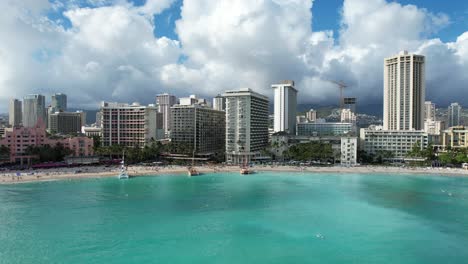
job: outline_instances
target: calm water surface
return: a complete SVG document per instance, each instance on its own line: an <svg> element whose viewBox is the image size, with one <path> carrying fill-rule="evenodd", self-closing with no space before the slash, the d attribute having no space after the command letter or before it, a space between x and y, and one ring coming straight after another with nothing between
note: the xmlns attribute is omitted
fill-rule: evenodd
<svg viewBox="0 0 468 264"><path fill-rule="evenodd" d="M416 176L261 173L244 177L236 174L208 174L199 177L171 176L133 178L123 182L113 178L49 182L0 186L0 263L397 263L468 263L468 178Z"/></svg>

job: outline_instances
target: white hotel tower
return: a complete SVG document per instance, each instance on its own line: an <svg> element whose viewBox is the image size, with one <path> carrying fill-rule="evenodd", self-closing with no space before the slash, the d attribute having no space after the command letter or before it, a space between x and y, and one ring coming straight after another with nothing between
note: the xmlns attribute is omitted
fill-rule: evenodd
<svg viewBox="0 0 468 264"><path fill-rule="evenodd" d="M294 81L288 80L280 82L279 84L274 84L271 86L274 91L274 132L287 132L292 135L296 135L296 119L297 97L297 91L294 87Z"/></svg>
<svg viewBox="0 0 468 264"><path fill-rule="evenodd" d="M423 130L424 121L425 85L425 57L420 55L410 54L405 50L398 55L385 59L384 66L384 130Z"/></svg>

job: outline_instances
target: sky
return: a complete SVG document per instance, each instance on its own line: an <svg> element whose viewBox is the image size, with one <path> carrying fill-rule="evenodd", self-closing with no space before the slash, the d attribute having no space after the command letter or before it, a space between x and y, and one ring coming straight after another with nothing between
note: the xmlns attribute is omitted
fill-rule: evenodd
<svg viewBox="0 0 468 264"><path fill-rule="evenodd" d="M338 103L338 88L328 80L342 81L349 85L344 95L357 97L360 105L382 104L383 82L383 59L404 50L426 56L426 98L441 106L457 101L466 106L468 97L468 1L445 0L216 0L1 0L0 7L3 11L0 21L0 112L6 112L9 98L20 98L31 93L51 94L57 92L67 93L71 108L97 109L100 101L154 103L156 94L167 92L181 97L193 94L203 97L210 98L226 90L249 87L272 98L273 94L270 85L284 79L293 79L299 91L299 103L323 105Z"/></svg>

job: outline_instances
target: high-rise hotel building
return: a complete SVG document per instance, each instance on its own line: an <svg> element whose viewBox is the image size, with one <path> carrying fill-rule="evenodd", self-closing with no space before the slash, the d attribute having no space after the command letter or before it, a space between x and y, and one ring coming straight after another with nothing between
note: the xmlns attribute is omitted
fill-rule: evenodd
<svg viewBox="0 0 468 264"><path fill-rule="evenodd" d="M13 127L18 126L22 123L22 103L20 100L16 99L11 99L9 103L9 125Z"/></svg>
<svg viewBox="0 0 468 264"><path fill-rule="evenodd" d="M165 135L167 137L169 136L169 132L171 128L171 110L170 108L177 103L177 98L173 95L167 94L169 93L163 93L165 94L160 94L156 96L156 104L158 108L158 112L163 114L162 115L162 124Z"/></svg>
<svg viewBox="0 0 468 264"><path fill-rule="evenodd" d="M297 91L294 86L294 81L286 80L288 81L283 81L278 84L274 84L271 86L274 91L274 132L287 132L292 135L296 135L296 119L297 97Z"/></svg>
<svg viewBox="0 0 468 264"><path fill-rule="evenodd" d="M22 121L24 127L35 127L39 120L45 124L47 121L46 115L45 96L38 94L32 94L24 97L23 100L23 106Z"/></svg>
<svg viewBox="0 0 468 264"><path fill-rule="evenodd" d="M405 50L398 55L385 59L384 64L384 130L422 130L424 122L425 84L425 57L420 55L410 54Z"/></svg>
<svg viewBox="0 0 468 264"><path fill-rule="evenodd" d="M459 103L452 103L448 108L448 126L451 127L458 126L460 125L461 107Z"/></svg>
<svg viewBox="0 0 468 264"><path fill-rule="evenodd" d="M257 93L248 88L231 91L226 91L223 95L226 99L226 162L236 164L242 164L245 162L249 162L254 158L259 155L262 150L268 145L268 129L269 113L268 109L269 101L267 97Z"/></svg>
<svg viewBox="0 0 468 264"><path fill-rule="evenodd" d="M175 105L171 107L171 122L172 126L171 131L171 142L175 145L180 146L179 154L200 154L214 156L224 158L225 146L225 129L226 119L225 112L216 110L202 104L195 103L190 105Z"/></svg>
<svg viewBox="0 0 468 264"><path fill-rule="evenodd" d="M158 113L158 109L155 105L143 106L137 103L130 104L103 102L102 101L100 110L101 112L102 142L103 146L119 145L128 146L138 146L142 147L153 140L157 140L163 138L162 121L162 114Z"/></svg>

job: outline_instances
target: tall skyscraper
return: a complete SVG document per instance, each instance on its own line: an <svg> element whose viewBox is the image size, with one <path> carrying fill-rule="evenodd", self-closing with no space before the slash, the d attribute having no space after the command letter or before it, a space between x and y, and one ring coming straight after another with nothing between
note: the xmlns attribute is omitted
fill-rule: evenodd
<svg viewBox="0 0 468 264"><path fill-rule="evenodd" d="M24 127L35 127L40 119L45 125L47 123L46 114L45 97L42 95L36 94L32 94L24 97L23 102L23 112L22 119Z"/></svg>
<svg viewBox="0 0 468 264"><path fill-rule="evenodd" d="M424 121L436 121L436 109L435 104L430 101L426 101L424 107Z"/></svg>
<svg viewBox="0 0 468 264"><path fill-rule="evenodd" d="M51 106L53 109L52 113L53 112L63 112L67 111L67 97L65 94L59 93L55 93L57 94L52 95L51 102Z"/></svg>
<svg viewBox="0 0 468 264"><path fill-rule="evenodd" d="M217 96L213 98L213 109L220 111L224 111L226 107L226 99L220 95L218 94Z"/></svg>
<svg viewBox="0 0 468 264"><path fill-rule="evenodd" d="M234 91L226 91L223 95L226 99L226 161L235 164L242 164L245 162L249 162L256 156L260 155L260 153L268 144L268 129L269 113L268 108L269 102L267 97L257 93L247 88Z"/></svg>
<svg viewBox="0 0 468 264"><path fill-rule="evenodd" d="M174 95L170 95L170 94L165 93L156 96L156 105L157 103L159 113L162 113L163 118L163 128L166 138L167 136L168 138L171 125L170 126L171 118L171 112L170 107L171 107L177 103L177 99Z"/></svg>
<svg viewBox="0 0 468 264"><path fill-rule="evenodd" d="M448 108L448 126L451 127L458 126L460 125L461 107L459 103L452 103Z"/></svg>
<svg viewBox="0 0 468 264"><path fill-rule="evenodd" d="M289 133L292 135L296 135L296 119L297 97L297 91L294 87L294 81L288 80L280 82L279 84L274 84L271 86L274 91L274 131L279 132L284 131Z"/></svg>
<svg viewBox="0 0 468 264"><path fill-rule="evenodd" d="M398 55L385 59L384 64L384 130L422 130L424 121L425 82L425 57L420 55L410 54L405 50Z"/></svg>
<svg viewBox="0 0 468 264"><path fill-rule="evenodd" d="M19 126L22 122L22 102L17 99L11 99L9 103L9 125L12 126Z"/></svg>

